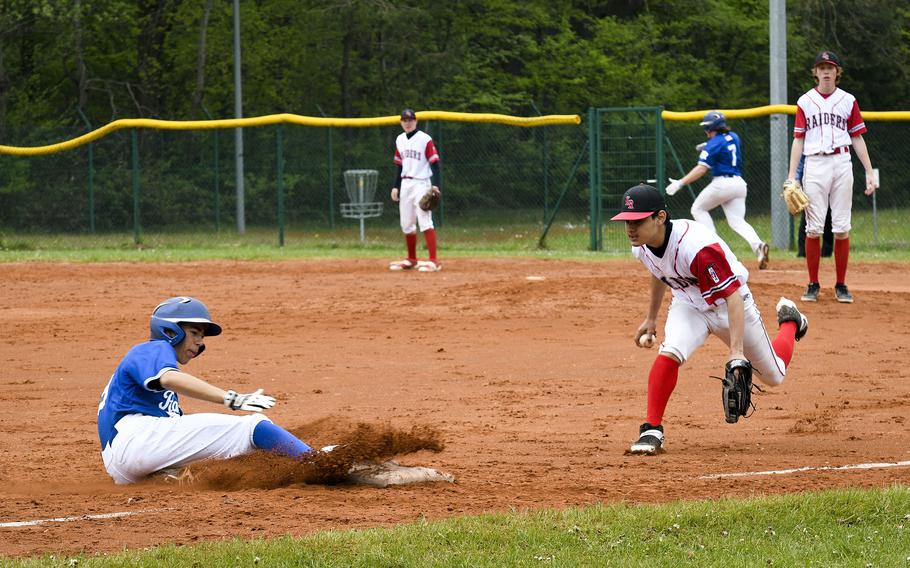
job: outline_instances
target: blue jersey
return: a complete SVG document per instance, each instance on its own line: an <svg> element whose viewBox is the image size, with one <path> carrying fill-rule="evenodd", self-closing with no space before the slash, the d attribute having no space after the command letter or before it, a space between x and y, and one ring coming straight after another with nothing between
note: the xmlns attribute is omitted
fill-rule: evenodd
<svg viewBox="0 0 910 568"><path fill-rule="evenodd" d="M741 176L743 160L739 136L733 131L727 133L719 132L707 141L706 145L699 156L698 164L708 168L714 176Z"/></svg>
<svg viewBox="0 0 910 568"><path fill-rule="evenodd" d="M108 446L117 434L115 425L124 415L135 414L164 417L179 416L183 414L179 404L177 395L174 391L160 389L160 383L150 384L169 370L178 370L175 349L165 340L153 340L135 346L128 352L119 365L102 393L98 413L98 430L102 449ZM157 385L159 390L152 390Z"/></svg>

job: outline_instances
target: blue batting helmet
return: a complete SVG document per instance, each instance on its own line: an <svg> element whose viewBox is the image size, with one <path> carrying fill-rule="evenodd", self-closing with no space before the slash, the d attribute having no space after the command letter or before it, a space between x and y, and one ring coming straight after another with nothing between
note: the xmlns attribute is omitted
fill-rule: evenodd
<svg viewBox="0 0 910 568"><path fill-rule="evenodd" d="M212 321L208 310L204 303L191 297L181 296L166 300L158 305L153 311L150 321L151 340L164 340L173 346L178 345L184 338L186 334L180 325L182 323L198 323L206 325L205 336L218 336L222 331L222 327Z"/></svg>
<svg viewBox="0 0 910 568"><path fill-rule="evenodd" d="M705 131L718 131L727 128L725 115L718 111L710 111L704 115L704 119L699 123Z"/></svg>

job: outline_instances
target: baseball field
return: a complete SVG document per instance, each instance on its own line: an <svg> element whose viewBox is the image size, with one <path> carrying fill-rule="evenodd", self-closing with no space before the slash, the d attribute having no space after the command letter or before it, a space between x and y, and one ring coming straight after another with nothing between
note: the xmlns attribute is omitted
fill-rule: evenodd
<svg viewBox="0 0 910 568"><path fill-rule="evenodd" d="M855 305L836 304L823 264L823 296L817 304L800 304L811 322L782 387L755 394L756 413L734 425L724 423L719 380L727 349L714 337L684 368L666 415L667 453L650 459L624 455L644 416L648 368L656 352L633 346L632 334L644 315L647 299L644 270L630 259L566 260L458 257L447 261L439 274L389 273L383 259L75 263L17 262L0 264L4 287L0 302L0 362L0 433L0 558L65 557L236 539L267 539L419 523L491 513L563 510L587 505L648 504L785 495L828 489L905 487L910 479L910 435L906 432L910 391L906 366L910 290L906 263L859 261L850 264ZM280 401L268 415L315 446L334 443L359 429L402 434L432 432L439 447L396 456L401 464L433 467L453 474L457 481L388 488L275 481L265 459L238 460L190 484L155 480L132 486L115 486L102 469L95 420L99 394L126 349L147 339L149 311L159 299L180 293L204 299L225 332L208 340L206 353L186 370L226 388L264 389ZM769 271L751 269L750 284L771 334L776 332L775 304L782 294L797 299L805 284L803 262L776 259ZM568 564L531 551L523 565ZM218 411L199 401L182 400L187 412Z"/></svg>

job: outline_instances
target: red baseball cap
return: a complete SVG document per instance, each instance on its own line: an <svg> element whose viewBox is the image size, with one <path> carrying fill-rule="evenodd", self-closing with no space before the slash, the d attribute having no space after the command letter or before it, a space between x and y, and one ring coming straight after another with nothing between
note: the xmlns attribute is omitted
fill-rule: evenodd
<svg viewBox="0 0 910 568"><path fill-rule="evenodd" d="M640 184L629 189L623 194L620 205L619 213L611 218L611 220L618 221L627 221L644 219L661 210L666 210L664 198L658 190L652 186L644 184Z"/></svg>

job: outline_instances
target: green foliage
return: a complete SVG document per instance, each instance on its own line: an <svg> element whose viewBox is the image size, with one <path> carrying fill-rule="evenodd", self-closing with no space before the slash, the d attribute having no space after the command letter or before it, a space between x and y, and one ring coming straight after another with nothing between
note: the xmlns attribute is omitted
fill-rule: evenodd
<svg viewBox="0 0 910 568"><path fill-rule="evenodd" d="M526 114L532 100L544 113L581 113L589 106L663 105L673 109L755 106L767 100L768 25L767 3L759 0L705 0L696 11L687 0L652 3L488 0L442 3L419 0L396 4L381 0L282 0L240 3L245 116L287 112L349 116L374 116L394 113L405 107ZM192 102L200 78L204 105L218 118L233 116L233 3L177 0L132 3L124 0L5 0L0 15L0 128L46 124L82 125L77 110L82 95L84 112L95 127L117 118L150 116L171 119L198 119L203 113ZM867 109L900 109L910 97L910 54L906 40L910 14L905 6L885 0L810 0L789 5L789 73L792 99L812 84L808 72L814 54L824 47L836 50L846 60L848 85ZM199 76L201 37L205 37L203 65Z"/></svg>
<svg viewBox="0 0 910 568"><path fill-rule="evenodd" d="M840 85L857 97L863 110L905 110L910 96L910 53L908 49L907 34L910 18L906 3L887 0L806 0L790 3L791 29L790 38L799 41L800 45L796 50L791 49L788 63L790 94L793 100L814 84L810 72L816 54L825 49L835 51L843 61L845 73Z"/></svg>

